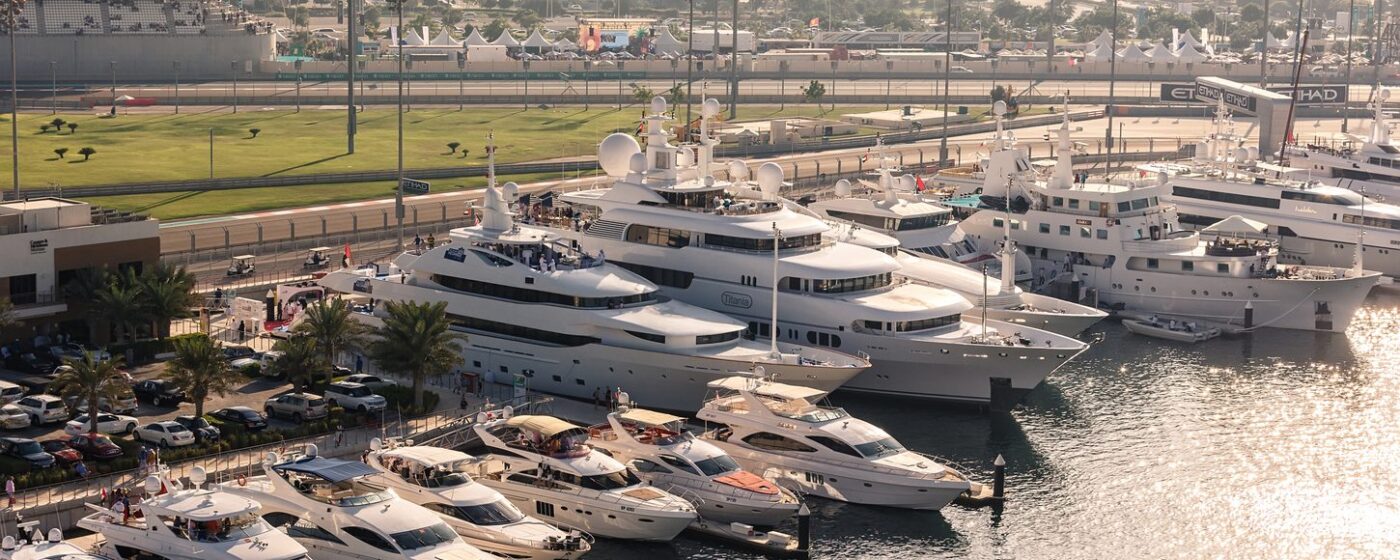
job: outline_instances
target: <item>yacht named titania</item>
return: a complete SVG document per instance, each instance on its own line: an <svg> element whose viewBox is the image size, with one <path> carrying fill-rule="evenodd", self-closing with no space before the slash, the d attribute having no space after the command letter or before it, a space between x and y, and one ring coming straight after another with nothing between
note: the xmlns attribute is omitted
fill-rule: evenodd
<svg viewBox="0 0 1400 560"><path fill-rule="evenodd" d="M953 290L917 284L898 276L899 264L893 257L875 250L825 238L831 226L821 220L788 208L778 196L783 183L781 167L770 162L755 172L757 188L745 180L749 167L742 162L730 162L729 182L712 175L714 141L708 128L719 111L718 101L708 99L702 106L700 145L670 145L665 101L657 97L643 123L647 145L644 151L629 134L612 134L599 145L600 163L612 182L611 187L561 194L555 199L569 204L587 227L555 226L589 250L607 253L608 260L656 282L665 294L748 321L751 336L811 344L869 356L873 367L842 387L847 390L975 403L1012 404L1088 345L1069 337L998 321L972 322L962 317L973 305Z"/></svg>
<svg viewBox="0 0 1400 560"><path fill-rule="evenodd" d="M323 286L345 293L396 301L445 301L454 330L468 335L462 346L463 368L493 382L510 384L517 373L526 377L530 389L584 399L594 397L601 388L623 388L638 402L669 410L692 410L700 405L708 381L759 365L792 383L833 391L870 366L868 360L838 351L792 344L768 345L743 338L744 324L729 317L659 295L656 286L630 271L606 262L600 252L589 254L573 250L553 231L515 223L503 200L514 200L515 184L507 183L503 190L488 186L480 225L452 230L451 242L419 253L405 252L393 261L401 273L379 277L348 270L332 272L319 281ZM361 320L373 324L380 318L360 315Z"/></svg>
<svg viewBox="0 0 1400 560"><path fill-rule="evenodd" d="M999 141L992 154L981 204L960 198L966 211L973 211L959 226L985 245L1008 235L1030 255L1038 277L1076 280L1096 294L1100 304L1129 311L1166 314L1248 326L1343 332L1380 274L1361 269L1359 257L1352 268L1279 265L1277 240L1262 231L1263 224L1235 216L1195 232L1180 229L1174 207L1163 203L1170 183L1166 175L1109 183L1077 182L1074 178L1069 123L1067 119L1059 130L1059 151L1053 174L1044 182L1036 181L1024 151Z"/></svg>

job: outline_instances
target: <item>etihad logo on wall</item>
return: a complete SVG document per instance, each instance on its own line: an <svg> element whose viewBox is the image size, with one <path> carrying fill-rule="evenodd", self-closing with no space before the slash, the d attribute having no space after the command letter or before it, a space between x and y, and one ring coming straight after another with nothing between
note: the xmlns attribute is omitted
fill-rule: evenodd
<svg viewBox="0 0 1400 560"><path fill-rule="evenodd" d="M752 298L745 294L725 291L721 295L721 302L727 306L747 309L752 307Z"/></svg>
<svg viewBox="0 0 1400 560"><path fill-rule="evenodd" d="M1173 102L1193 102L1218 99L1219 88L1202 84L1186 83L1160 83L1159 100ZM1298 104L1306 105L1336 104L1345 102L1348 95L1348 88L1344 85L1310 85L1298 87ZM1227 92L1227 104L1237 108L1253 111L1255 99L1249 95ZM1274 86L1266 89L1289 97L1293 91L1292 86ZM1207 88L1210 93L1202 95L1199 88Z"/></svg>
<svg viewBox="0 0 1400 560"><path fill-rule="evenodd" d="M1223 100L1227 106L1252 113L1256 111L1257 101L1255 97L1223 89L1203 83L1196 83L1195 94L1198 100Z"/></svg>

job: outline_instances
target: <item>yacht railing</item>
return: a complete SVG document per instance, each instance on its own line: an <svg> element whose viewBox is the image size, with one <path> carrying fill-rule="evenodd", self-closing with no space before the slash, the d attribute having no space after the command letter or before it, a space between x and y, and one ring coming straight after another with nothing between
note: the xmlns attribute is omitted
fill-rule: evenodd
<svg viewBox="0 0 1400 560"><path fill-rule="evenodd" d="M533 479L532 486L553 491L569 494L583 498L633 507L637 504L651 501L624 495L624 493L637 488L631 487L623 489L618 489L618 493L599 491L550 479L544 479L536 475L515 471L511 471L507 462L504 469L496 472L484 472L485 467L483 462L482 471L474 477L492 479L505 484L523 484L510 479L516 475Z"/></svg>

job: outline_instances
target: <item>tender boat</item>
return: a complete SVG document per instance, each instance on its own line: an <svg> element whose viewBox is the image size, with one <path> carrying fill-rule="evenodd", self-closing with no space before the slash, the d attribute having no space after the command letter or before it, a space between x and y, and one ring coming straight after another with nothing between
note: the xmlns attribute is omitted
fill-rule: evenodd
<svg viewBox="0 0 1400 560"><path fill-rule="evenodd" d="M701 517L711 521L732 522L761 526L774 526L794 516L801 504L793 494L771 481L745 470L722 450L711 443L698 439L687 429L684 418L644 409L624 407L607 415L607 422L589 428L589 444L629 466L651 485L691 500Z"/></svg>
<svg viewBox="0 0 1400 560"><path fill-rule="evenodd" d="M308 444L290 450L284 455L269 453L262 464L264 475L219 484L221 491L259 501L263 505L266 522L281 529L308 549L314 560L485 560L498 558L468 545L435 513L401 498L373 478L379 471L361 462L320 457L315 446Z"/></svg>
<svg viewBox="0 0 1400 560"><path fill-rule="evenodd" d="M1195 322L1188 321L1166 320L1154 316L1146 319L1132 319L1126 318L1122 320L1124 326L1132 333L1180 342L1194 343L1209 340L1220 336L1221 332L1219 328L1198 326Z"/></svg>
<svg viewBox="0 0 1400 560"><path fill-rule="evenodd" d="M385 442L373 441L364 462L381 472L377 477L403 498L436 512L469 543L487 552L509 558L537 560L569 560L583 555L591 549L591 538L578 531L567 532L524 514L496 490L475 481L462 469L477 459L459 451L427 446L402 445L399 440L391 439Z"/></svg>
<svg viewBox="0 0 1400 560"><path fill-rule="evenodd" d="M308 550L287 534L273 528L260 514L261 504L250 497L226 492L216 487L208 489L201 488L207 477L202 467L194 467L190 477L191 486L181 488L152 474L144 482L147 498L131 502L132 511L123 513L104 506L87 504L95 512L79 520L78 527L101 534L104 540L101 549L105 555L115 558L128 558L150 555L171 560L307 560Z"/></svg>
<svg viewBox="0 0 1400 560"><path fill-rule="evenodd" d="M495 453L480 458L476 465L475 480L495 489L523 510L571 527L577 527L597 536L641 541L670 541L697 518L694 507L685 500L661 489L647 485L621 463L593 449L586 443L588 430L553 417L532 415L507 416L474 425L475 434Z"/></svg>
<svg viewBox="0 0 1400 560"><path fill-rule="evenodd" d="M909 451L882 429L849 415L845 410L821 403L827 393L749 376L735 376L710 383L714 394L697 414L708 428L700 437L727 452L748 469L814 496L854 503L923 510L939 510L973 487L963 474L932 457Z"/></svg>

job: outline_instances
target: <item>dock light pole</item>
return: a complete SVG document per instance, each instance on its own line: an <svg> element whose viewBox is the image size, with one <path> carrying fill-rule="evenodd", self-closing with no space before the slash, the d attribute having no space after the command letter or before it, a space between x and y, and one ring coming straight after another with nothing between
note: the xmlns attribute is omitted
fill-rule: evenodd
<svg viewBox="0 0 1400 560"><path fill-rule="evenodd" d="M1114 141L1113 130L1113 121L1115 106L1116 62L1118 57L1116 50L1119 25L1118 14L1119 0L1112 0L1112 18L1110 54L1110 73L1109 96L1106 113L1107 119L1107 125L1105 131L1105 144L1107 151L1105 162L1111 162L1112 158ZM1106 176L1109 172L1110 166L1106 164L1104 168Z"/></svg>
<svg viewBox="0 0 1400 560"><path fill-rule="evenodd" d="M623 91L624 62L619 60L616 64L618 81L618 109L620 112L623 108L625 97Z"/></svg>
<svg viewBox="0 0 1400 560"><path fill-rule="evenodd" d="M347 144L347 154L355 154L355 137L357 125L357 112L355 100L355 87L359 48L358 39L358 32L355 19L358 8L356 0L346 0L346 17L348 45L347 76L347 120L346 124Z"/></svg>
<svg viewBox="0 0 1400 560"><path fill-rule="evenodd" d="M238 67L239 63L236 59L231 62L231 71L233 75L233 88L232 92L233 96L232 103L232 111L235 115L238 111Z"/></svg>
<svg viewBox="0 0 1400 560"><path fill-rule="evenodd" d="M737 99L740 94L738 76L738 64L739 59L738 48L739 41L738 37L738 8L739 0L734 0L732 5L731 22L731 66L730 70L731 78L731 95L729 105L730 121L737 120Z"/></svg>
<svg viewBox="0 0 1400 560"><path fill-rule="evenodd" d="M175 98L174 113L179 114L180 103L179 74L181 66L181 62L177 60L172 62L174 73L174 88Z"/></svg>
<svg viewBox="0 0 1400 560"><path fill-rule="evenodd" d="M1343 102L1343 120L1341 128L1341 133L1347 133L1349 128L1350 91L1352 74L1352 46L1354 26L1355 6L1355 0L1349 0L1349 6L1347 22L1346 63L1345 75L1346 93Z"/></svg>
<svg viewBox="0 0 1400 560"><path fill-rule="evenodd" d="M465 52L459 52L457 55L457 65L459 70L458 74L459 90L458 94L459 98L459 112L464 110L464 77L466 61L465 58Z"/></svg>
<svg viewBox="0 0 1400 560"><path fill-rule="evenodd" d="M528 111L530 103L529 100L530 64L530 60L524 60L522 64L525 76L524 83L524 109Z"/></svg>
<svg viewBox="0 0 1400 560"><path fill-rule="evenodd" d="M948 158L948 136L950 101L950 90L952 35L953 31L952 16L953 12L952 7L953 0L947 0L947 5L944 23L945 27L944 87L944 103L942 121L942 131L939 150L940 154L939 161L940 170Z"/></svg>
<svg viewBox="0 0 1400 560"><path fill-rule="evenodd" d="M210 180L214 179L214 128L211 127L208 132L209 154L209 163L208 161L209 177Z"/></svg>
<svg viewBox="0 0 1400 560"><path fill-rule="evenodd" d="M694 34L695 0L688 0L689 7L688 18L686 60L687 64L686 105L686 119L684 128L685 136L682 142L689 142L691 135L692 109L692 95L694 60L694 48L693 44Z"/></svg>
<svg viewBox="0 0 1400 560"><path fill-rule="evenodd" d="M11 111L11 142L13 163L12 168L14 196L18 200L20 195L19 153L18 132L18 113L16 40L17 16L20 5L20 0L10 0L7 4L7 11L4 28L9 38L9 51Z"/></svg>
<svg viewBox="0 0 1400 560"><path fill-rule="evenodd" d="M293 62L296 71L295 96L295 112L300 112L300 100L302 81L302 60L299 59Z"/></svg>
<svg viewBox="0 0 1400 560"><path fill-rule="evenodd" d="M110 93L112 108L112 114L116 115L117 97L116 91L117 75L117 61L110 61L111 79Z"/></svg>

